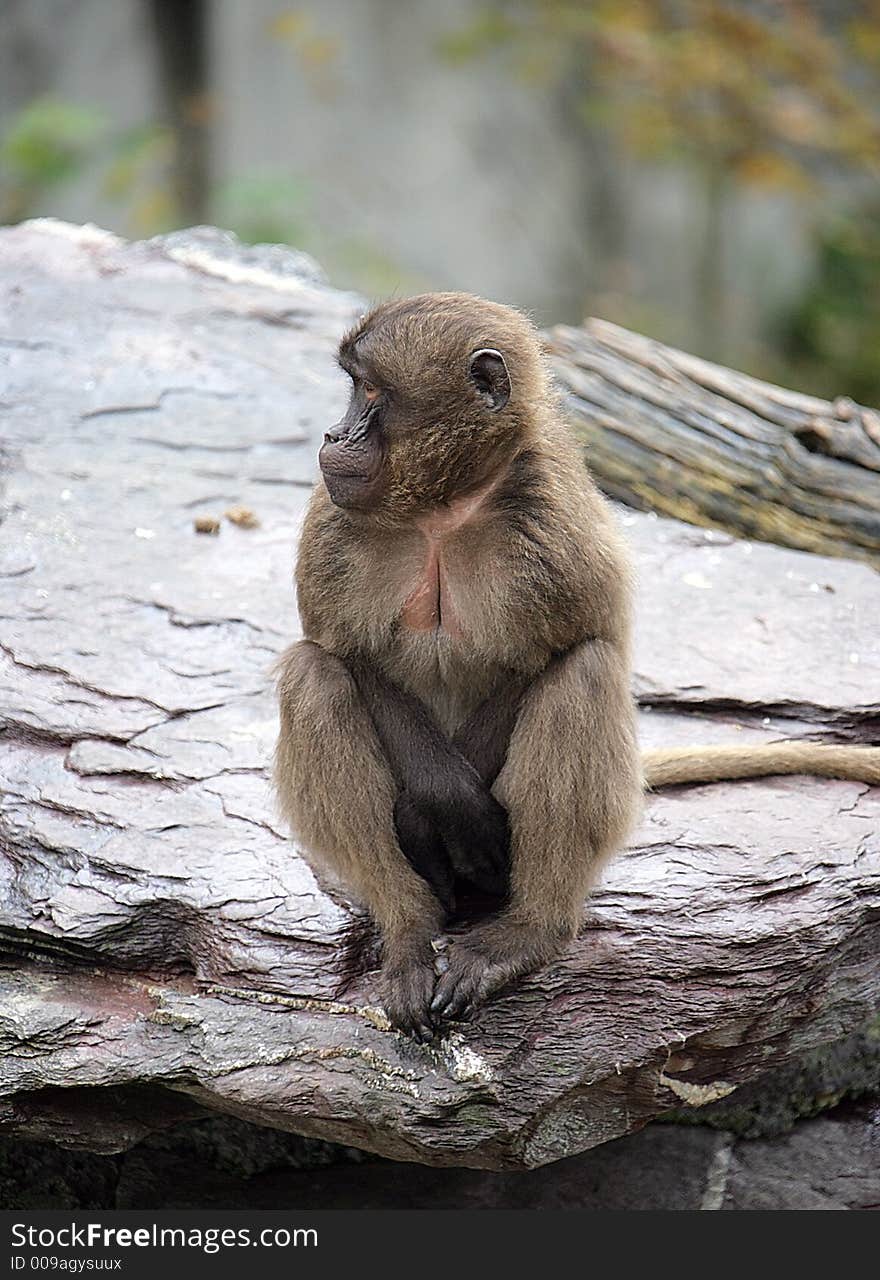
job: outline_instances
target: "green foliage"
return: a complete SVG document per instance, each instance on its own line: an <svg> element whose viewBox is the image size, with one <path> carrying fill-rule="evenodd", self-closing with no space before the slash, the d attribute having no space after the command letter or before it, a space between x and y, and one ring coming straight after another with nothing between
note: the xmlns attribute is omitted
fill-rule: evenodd
<svg viewBox="0 0 880 1280"><path fill-rule="evenodd" d="M43 97L32 101L15 115L0 142L0 223L14 223L43 210L47 195L84 172L95 169L102 175L102 190L110 199L124 206L134 229L151 234L168 226L168 196L161 175L172 145L168 130L149 124L114 132L106 115L95 107Z"/></svg>
<svg viewBox="0 0 880 1280"><path fill-rule="evenodd" d="M315 23L314 16L300 9L294 8L282 11L269 20L267 27L271 38L287 47L293 55L301 72L308 77L315 91L321 96L332 96L336 83L336 68L342 43L339 38L326 32L321 24Z"/></svg>
<svg viewBox="0 0 880 1280"><path fill-rule="evenodd" d="M243 175L220 185L212 195L213 216L218 224L233 231L246 243L284 243L302 245L308 237L307 194L305 185L301 181L269 173Z"/></svg>
<svg viewBox="0 0 880 1280"><path fill-rule="evenodd" d="M444 41L443 52L456 65L475 58L502 59L526 81L557 91L570 121L645 160L689 166L696 179L701 225L692 250L702 353L718 359L727 355L726 318L730 289L724 268L725 210L735 190L755 186L787 192L802 201L827 193L830 177L842 174L875 181L880 173L880 0L853 0L844 9L815 0L775 4L745 4L738 0L496 0ZM830 361L830 374L851 391L873 387L871 350L877 347L875 231L828 232L815 287L790 325L787 348L805 358ZM590 294L607 297L608 260L595 263ZM848 299L846 277L857 274Z"/></svg>
<svg viewBox="0 0 880 1280"><path fill-rule="evenodd" d="M34 100L14 117L10 127L0 142L0 219L4 222L16 221L25 216L35 202L54 187L73 176L88 162L106 132L106 117L93 108L66 103L47 97Z"/></svg>
<svg viewBox="0 0 880 1280"><path fill-rule="evenodd" d="M150 124L141 124L122 132L113 139L107 155L108 164L103 181L103 191L109 198L118 200L127 198L137 186L145 171L168 161L173 145L169 130Z"/></svg>
<svg viewBox="0 0 880 1280"><path fill-rule="evenodd" d="M880 405L880 206L875 205L836 221L819 232L817 263L813 279L798 303L780 325L779 344L796 373L800 385L831 398L843 392L868 405Z"/></svg>
<svg viewBox="0 0 880 1280"><path fill-rule="evenodd" d="M484 9L478 12L469 25L444 35L439 42L439 52L452 64L464 64L476 57L484 55L515 41L520 33L519 23L515 17L499 6Z"/></svg>
<svg viewBox="0 0 880 1280"><path fill-rule="evenodd" d="M13 176L24 182L52 183L70 176L106 128L105 119L101 113L89 107L75 106L48 98L41 98L29 103L16 118L0 149L0 158Z"/></svg>
<svg viewBox="0 0 880 1280"><path fill-rule="evenodd" d="M847 24L817 0L767 6L745 5L735 0L678 0L674 5L653 0L499 0L443 41L443 51L453 63L504 51L526 80L580 86L580 118L608 129L635 153L646 157L689 161L749 183L800 188L814 184L817 160L836 162L874 173L880 172L880 2L867 0L852 5L853 19Z"/></svg>

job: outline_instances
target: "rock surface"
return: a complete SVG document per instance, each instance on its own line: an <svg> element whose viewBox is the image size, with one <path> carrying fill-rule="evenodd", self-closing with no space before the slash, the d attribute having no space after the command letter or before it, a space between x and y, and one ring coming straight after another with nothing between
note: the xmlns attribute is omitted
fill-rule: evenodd
<svg viewBox="0 0 880 1280"><path fill-rule="evenodd" d="M325 286L309 263L237 252L215 233L132 245L96 231L38 222L0 231L0 375L5 515L0 532L0 945L0 1120L11 1132L113 1152L209 1110L415 1162L503 1169L541 1165L625 1134L674 1107L705 1105L805 1050L848 1034L876 1013L880 990L880 791L856 784L793 778L685 789L650 797L642 827L586 908L582 936L563 959L487 1008L435 1048L417 1047L390 1030L376 1002L364 921L334 886L320 885L284 836L265 775L275 732L271 661L298 632L290 574L297 527L315 470L316 442L345 399L332 345L361 304ZM880 579L868 567L752 543L625 511L641 577L635 678L646 744L814 735L864 742L880 740ZM236 504L254 511L260 526L246 529L223 517ZM200 516L220 520L217 536L194 531Z"/></svg>
<svg viewBox="0 0 880 1280"><path fill-rule="evenodd" d="M838 1109L817 1120L803 1121L781 1139L749 1142L724 1133L654 1123L638 1133L537 1170L512 1172L406 1166L223 1118L195 1121L149 1139L116 1156L98 1156L39 1142L16 1143L0 1136L0 1208L132 1209L519 1209L610 1210L868 1209L880 1207L880 1114L876 1101Z"/></svg>

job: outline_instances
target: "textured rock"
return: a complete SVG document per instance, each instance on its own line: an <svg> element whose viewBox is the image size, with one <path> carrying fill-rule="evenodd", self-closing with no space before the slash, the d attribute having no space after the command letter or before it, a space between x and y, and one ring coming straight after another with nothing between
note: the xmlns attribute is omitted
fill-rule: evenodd
<svg viewBox="0 0 880 1280"><path fill-rule="evenodd" d="M880 1206L880 1139L877 1132L880 1115L875 1104L840 1118L825 1117L802 1123L790 1134L773 1142L763 1141L738 1143L732 1149L717 1208L741 1210L819 1209L823 1210L876 1209Z"/></svg>
<svg viewBox="0 0 880 1280"><path fill-rule="evenodd" d="M774 1137L792 1130L797 1120L835 1108L843 1101L869 1104L880 1099L880 1022L875 1022L864 1029L831 1044L820 1047L740 1088L727 1097L698 1110L682 1109L666 1118L677 1122L707 1125L745 1137Z"/></svg>
<svg viewBox="0 0 880 1280"><path fill-rule="evenodd" d="M801 1122L784 1140L747 1142L724 1133L651 1124L641 1132L534 1171L509 1173L407 1166L224 1118L202 1119L148 1139L119 1156L94 1156L44 1143L17 1143L0 1135L0 1206L7 1208L229 1209L464 1209L612 1209L616 1210L867 1209L880 1205L880 1152L877 1104L839 1109L820 1120Z"/></svg>
<svg viewBox="0 0 880 1280"><path fill-rule="evenodd" d="M108 1151L205 1109L410 1160L501 1168L540 1165L624 1134L678 1105L701 1106L804 1050L850 1033L876 1011L880 981L880 792L855 784L794 778L683 790L651 797L641 829L587 907L583 935L563 959L494 1003L435 1048L415 1047L390 1030L376 1003L364 922L335 887L318 884L278 825L265 775L276 726L270 664L298 630L289 568L320 434L345 397L331 347L360 302L323 286L309 263L215 249L211 236L131 246L103 233L38 223L0 231L0 365L5 483L0 541L0 852L0 1118L12 1129ZM867 743L880 736L880 579L867 567L754 544L635 513L623 514L641 569L636 681L646 744L823 733ZM131 1100L125 1123L91 1091L136 1087L168 1092L168 1109ZM253 510L260 526L243 529L223 517L236 504ZM220 520L217 537L195 532L198 516Z"/></svg>

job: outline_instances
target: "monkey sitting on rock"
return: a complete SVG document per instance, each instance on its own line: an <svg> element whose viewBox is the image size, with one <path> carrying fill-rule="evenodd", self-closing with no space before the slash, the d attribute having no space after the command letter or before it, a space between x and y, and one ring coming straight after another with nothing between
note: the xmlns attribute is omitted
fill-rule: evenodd
<svg viewBox="0 0 880 1280"><path fill-rule="evenodd" d="M630 568L612 513L590 478L550 386L537 332L518 311L465 294L438 293L383 303L342 339L338 360L353 384L343 421L326 433L319 457L321 473L305 518L295 577L305 638L286 651L279 666L280 728L274 777L283 811L307 856L333 869L371 911L383 938L382 998L393 1025L425 1042L511 980L545 964L576 934L585 897L608 859L621 847L638 814L643 787L800 771L880 783L880 749L807 743L652 751L639 758L630 683ZM470 890L489 896L496 909L451 942L439 977L432 944Z"/></svg>

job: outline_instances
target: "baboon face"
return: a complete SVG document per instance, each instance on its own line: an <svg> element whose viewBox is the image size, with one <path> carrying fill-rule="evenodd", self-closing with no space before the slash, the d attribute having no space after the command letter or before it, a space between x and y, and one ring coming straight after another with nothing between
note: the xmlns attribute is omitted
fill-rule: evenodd
<svg viewBox="0 0 880 1280"><path fill-rule="evenodd" d="M445 502L481 480L495 458L515 441L521 428L518 408L543 375L536 334L526 319L511 309L463 294L432 294L381 305L366 316L341 341L338 360L353 382L346 415L325 436L318 460L330 498L337 506L356 511L403 515Z"/></svg>

